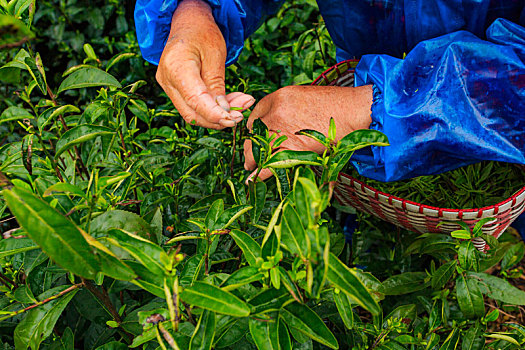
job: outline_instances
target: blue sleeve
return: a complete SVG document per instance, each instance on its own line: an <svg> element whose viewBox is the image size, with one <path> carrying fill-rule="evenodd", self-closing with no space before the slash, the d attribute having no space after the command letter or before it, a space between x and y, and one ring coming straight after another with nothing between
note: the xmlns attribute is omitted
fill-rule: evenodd
<svg viewBox="0 0 525 350"><path fill-rule="evenodd" d="M211 6L214 18L224 37L228 49L226 66L235 62L243 48L245 39L255 31L266 17L276 12L284 0L204 0ZM157 65L169 35L171 22L174 11L182 0L137 0L135 8L135 22L138 41L143 57L148 61Z"/></svg>
<svg viewBox="0 0 525 350"><path fill-rule="evenodd" d="M403 60L386 55L364 55L356 70L356 85L374 84L374 101L372 107L372 128L387 134L391 145L386 147L375 147L359 154L353 163L362 175L382 181L393 181L423 175L435 174L484 160L491 160L525 164L525 28L508 20L498 19L487 30L487 40L481 40L470 32L458 31L419 43Z"/></svg>
<svg viewBox="0 0 525 350"><path fill-rule="evenodd" d="M523 240L525 241L525 213L523 213L510 225L517 230Z"/></svg>

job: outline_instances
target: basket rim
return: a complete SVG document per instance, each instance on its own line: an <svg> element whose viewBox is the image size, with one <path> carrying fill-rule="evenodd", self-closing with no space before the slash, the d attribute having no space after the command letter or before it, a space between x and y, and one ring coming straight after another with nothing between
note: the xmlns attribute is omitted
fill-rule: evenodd
<svg viewBox="0 0 525 350"><path fill-rule="evenodd" d="M519 196L525 193L525 185L511 196L503 201L492 205L479 208L458 209L437 207L416 202L398 197L388 193L383 192L345 173L340 173L339 176L347 177L352 183L354 182L372 191L376 196L380 194L388 198L389 205L394 200L401 202L403 209L407 210L406 205L407 203L415 206L419 208L419 212L422 213L423 209L427 209L437 211L439 217L443 217L443 212L453 213L457 213L461 220L462 213L467 213L478 212L478 217L482 216L483 212L490 210L494 210L494 214L498 214L499 207L511 202L514 206Z"/></svg>
<svg viewBox="0 0 525 350"><path fill-rule="evenodd" d="M337 63L331 67L330 67L320 74L310 85L318 85L318 82L323 79L327 81L328 81L327 74L334 70L336 70L338 74L338 75L342 72L339 72L338 67L343 64L353 62L359 62L359 60L357 59L347 59L349 60L344 60ZM353 67L348 70L355 71Z"/></svg>

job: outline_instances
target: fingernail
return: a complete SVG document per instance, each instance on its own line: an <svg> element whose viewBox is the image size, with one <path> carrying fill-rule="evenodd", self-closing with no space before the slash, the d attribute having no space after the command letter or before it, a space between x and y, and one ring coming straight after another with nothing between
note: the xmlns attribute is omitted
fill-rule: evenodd
<svg viewBox="0 0 525 350"><path fill-rule="evenodd" d="M236 122L234 120L228 119L221 119L218 123L225 127L232 127L236 125Z"/></svg>
<svg viewBox="0 0 525 350"><path fill-rule="evenodd" d="M231 117L238 122L242 120L243 118L243 114L238 111L231 111L230 114Z"/></svg>
<svg viewBox="0 0 525 350"><path fill-rule="evenodd" d="M251 173L245 181L245 184L248 185L249 185L249 182L253 181L253 180L255 173L252 173L252 175Z"/></svg>
<svg viewBox="0 0 525 350"><path fill-rule="evenodd" d="M217 104L226 111L229 112L230 110L230 106L225 97L226 96L221 95L219 96L217 96L216 99Z"/></svg>
<svg viewBox="0 0 525 350"><path fill-rule="evenodd" d="M246 109L250 107L254 104L255 100L255 98L251 98L250 100L246 102L243 106L243 109Z"/></svg>

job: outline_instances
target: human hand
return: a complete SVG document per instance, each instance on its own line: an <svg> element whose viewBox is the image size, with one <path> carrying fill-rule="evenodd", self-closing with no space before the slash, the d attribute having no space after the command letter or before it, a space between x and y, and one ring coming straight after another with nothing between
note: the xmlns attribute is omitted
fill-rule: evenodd
<svg viewBox="0 0 525 350"><path fill-rule="evenodd" d="M238 91L225 95L225 64L227 52L225 42L221 32L214 20L209 5L200 0L184 0L178 7L173 16L169 38L163 51L156 75L157 80L186 122L203 127L217 129L234 126L244 118L240 110L230 111L230 107L245 109L250 107L256 100L251 96Z"/></svg>
<svg viewBox="0 0 525 350"><path fill-rule="evenodd" d="M247 126L251 130L255 119L261 118L268 128L270 134L275 134L279 137L283 135L287 136L287 140L282 143L279 150L305 150L320 153L324 152L324 146L309 137L295 134L300 130L307 129L313 129L327 135L330 122L330 118L334 118L337 132L336 140L339 140L354 130L369 128L371 121L372 89L371 85L357 87L313 86L290 86L283 88L263 98L254 108L249 118ZM245 170L254 170L257 166L252 153L251 140L244 142ZM267 169L263 169L259 174L259 178L263 180L271 176L271 172ZM254 171L248 180L255 175Z"/></svg>

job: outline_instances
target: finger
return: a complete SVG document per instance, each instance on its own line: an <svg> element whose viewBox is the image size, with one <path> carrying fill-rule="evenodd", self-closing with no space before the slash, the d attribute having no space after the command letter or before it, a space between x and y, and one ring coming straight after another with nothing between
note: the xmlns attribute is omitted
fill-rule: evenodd
<svg viewBox="0 0 525 350"><path fill-rule="evenodd" d="M201 73L202 79L209 93L214 97L217 104L225 111L230 112L230 105L225 96L225 64L226 56L222 54L220 50L212 51L201 57L202 61Z"/></svg>
<svg viewBox="0 0 525 350"><path fill-rule="evenodd" d="M257 165L253 156L252 149L252 141L247 139L244 143L244 153L245 161L244 165L245 169L249 171L254 169Z"/></svg>
<svg viewBox="0 0 525 350"><path fill-rule="evenodd" d="M249 108L254 104L255 100L255 98L251 95L240 92L234 92L227 95L226 94L226 99L229 104L231 107L242 108L242 110L248 109Z"/></svg>
<svg viewBox="0 0 525 350"><path fill-rule="evenodd" d="M216 100L217 104L226 111L230 112L230 105L228 101L227 101L225 96L224 95L221 95L217 96L215 100Z"/></svg>
<svg viewBox="0 0 525 350"><path fill-rule="evenodd" d="M266 168L267 169L262 169L259 174L258 177L261 181L263 181L273 176L273 174L270 170ZM245 182L247 186L250 181L254 181L255 180L255 176L257 172L258 171L253 171L248 177Z"/></svg>
<svg viewBox="0 0 525 350"><path fill-rule="evenodd" d="M237 123L238 123L243 120L244 116L243 115L240 111L231 111L230 114L233 120Z"/></svg>
<svg viewBox="0 0 525 350"><path fill-rule="evenodd" d="M218 104L216 97L211 94L200 75L200 71L196 65L185 66L184 73L180 74L180 79L174 79L175 87L179 92L185 103L208 122L214 124L219 124L222 119L231 120L231 117L228 111L227 111Z"/></svg>
<svg viewBox="0 0 525 350"><path fill-rule="evenodd" d="M187 123L198 126L214 129L222 129L225 127L235 126L235 122L231 121L228 123L223 124L221 123L212 123L208 121L196 112L184 102L184 100L177 90L173 88L169 88L165 90L171 100L179 113Z"/></svg>

